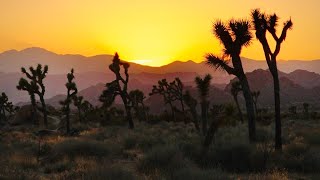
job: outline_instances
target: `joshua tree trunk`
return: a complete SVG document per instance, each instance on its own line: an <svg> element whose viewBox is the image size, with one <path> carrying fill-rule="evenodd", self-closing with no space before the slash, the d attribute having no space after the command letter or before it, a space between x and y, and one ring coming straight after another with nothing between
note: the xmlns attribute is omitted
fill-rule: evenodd
<svg viewBox="0 0 320 180"><path fill-rule="evenodd" d="M203 135L205 136L207 133L207 112L208 106L207 108L208 103L206 101L202 101L201 104L201 111L202 123L202 127Z"/></svg>
<svg viewBox="0 0 320 180"><path fill-rule="evenodd" d="M256 133L255 126L255 120L254 105L253 100L249 86L247 79L245 76L244 74L242 78L239 78L243 90L243 94L245 98L246 104L247 113L248 119L249 137L250 142L254 142L255 140Z"/></svg>
<svg viewBox="0 0 320 180"><path fill-rule="evenodd" d="M282 141L281 128L281 124L280 107L280 85L278 75L278 71L276 70L274 70L272 74L273 75L274 87L274 91L275 109L275 145L275 149L277 150L281 150L282 148Z"/></svg>
<svg viewBox="0 0 320 180"><path fill-rule="evenodd" d="M171 100L169 103L171 110L171 114L174 122L175 120L176 122L176 119L174 110Z"/></svg>
<svg viewBox="0 0 320 180"><path fill-rule="evenodd" d="M145 120L144 118L144 120L147 121L148 121L148 115L146 111L144 103L143 102L141 103L143 110Z"/></svg>
<svg viewBox="0 0 320 180"><path fill-rule="evenodd" d="M131 107L128 105L128 101L126 96L122 94L121 97L125 106L126 116L127 122L128 120L128 125L130 129L134 129L134 123L132 119L131 111Z"/></svg>
<svg viewBox="0 0 320 180"><path fill-rule="evenodd" d="M193 117L193 122L197 131L200 132L199 121L198 120L198 116L196 110L197 109L190 109L191 113Z"/></svg>
<svg viewBox="0 0 320 180"><path fill-rule="evenodd" d="M134 124L132 118L131 112L131 108L127 105L125 105L126 113L126 118L129 124L129 128L132 129L134 129Z"/></svg>
<svg viewBox="0 0 320 180"><path fill-rule="evenodd" d="M205 137L205 139L203 145L203 155L205 155L208 151L209 147L213 140L214 136L214 135L218 129L219 128L219 124L220 120L219 118L215 118L211 123L207 133Z"/></svg>
<svg viewBox="0 0 320 180"><path fill-rule="evenodd" d="M80 107L78 107L78 112L79 122L82 122L82 118L81 111Z"/></svg>
<svg viewBox="0 0 320 180"><path fill-rule="evenodd" d="M45 127L48 128L47 115L47 110L45 102L43 96L40 96L40 100L42 105L42 109L44 120Z"/></svg>
<svg viewBox="0 0 320 180"><path fill-rule="evenodd" d="M69 104L67 104L66 109L67 113L66 114L66 122L67 134L71 133L70 132L70 114L69 116L70 112L70 109Z"/></svg>
<svg viewBox="0 0 320 180"><path fill-rule="evenodd" d="M239 104L238 99L237 97L234 97L235 102L238 110L238 114L240 118L241 123L243 123L244 122L242 112Z"/></svg>

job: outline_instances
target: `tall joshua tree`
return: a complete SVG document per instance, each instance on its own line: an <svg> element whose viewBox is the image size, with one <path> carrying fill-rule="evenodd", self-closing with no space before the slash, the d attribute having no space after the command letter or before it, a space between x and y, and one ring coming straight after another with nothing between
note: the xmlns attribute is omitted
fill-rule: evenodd
<svg viewBox="0 0 320 180"><path fill-rule="evenodd" d="M279 18L276 14L268 15L259 11L259 9L254 9L251 14L255 30L256 37L260 42L262 46L268 66L273 78L274 86L274 90L275 112L275 149L280 150L282 149L281 125L280 108L280 85L277 64L277 57L280 51L281 45L286 38L288 30L292 29L293 24L291 19L285 22L280 36L277 35L276 30L278 23ZM267 37L267 32L270 33L276 44L273 52L271 49Z"/></svg>
<svg viewBox="0 0 320 180"><path fill-rule="evenodd" d="M236 104L238 110L238 114L240 118L240 121L243 123L244 122L242 113L238 100L238 95L240 91L242 91L241 85L239 81L234 81L236 82L232 82L231 86L231 90L230 90Z"/></svg>
<svg viewBox="0 0 320 180"><path fill-rule="evenodd" d="M75 77L74 76L74 71L75 70L71 69L71 72L67 74L67 83L65 85L67 89L67 97L64 101L60 102L63 106L62 111L65 113L66 117L66 125L67 133L70 133L70 105L72 102L77 93L78 92L77 87L74 81L73 81Z"/></svg>
<svg viewBox="0 0 320 180"><path fill-rule="evenodd" d="M143 120L147 121L147 116L146 109L144 103L144 99L146 98L143 92L137 89L136 90L130 91L129 94L130 98L132 102L132 105L136 112L137 117L139 117L140 121ZM141 112L142 110L143 117L141 117ZM141 104L141 108L140 106Z"/></svg>
<svg viewBox="0 0 320 180"><path fill-rule="evenodd" d="M248 81L246 76L244 72L240 56L242 48L250 45L251 40L252 36L250 32L250 22L245 20L231 20L227 23L223 23L220 21L218 21L213 24L213 32L216 37L220 40L224 47L224 54L221 58L212 54L206 54L207 64L217 69L225 70L228 74L235 75L239 79L242 89L243 94L246 102L246 105L248 120L249 138L250 142L255 141L255 118L253 101ZM233 66L228 65L230 60Z"/></svg>
<svg viewBox="0 0 320 180"><path fill-rule="evenodd" d="M158 81L158 86L154 85L152 91L149 95L151 96L157 94L158 94L162 95L164 100L165 104L169 104L169 105L171 109L171 114L174 121L175 119L175 113L173 105L173 103L176 99L176 95L175 97L173 93L172 95L170 88L171 88L169 83L168 83L166 79L163 79Z"/></svg>
<svg viewBox="0 0 320 180"><path fill-rule="evenodd" d="M33 118L35 118L36 110L37 109L39 109L43 114L45 127L48 128L47 115L48 114L46 104L44 98L45 92L46 90L43 81L46 77L46 75L48 72L48 66L46 65L42 68L42 64L38 64L36 68L36 69L32 67L29 68L29 73L23 66L21 69L22 73L26 75L26 76L30 81L30 82L23 78L20 79L17 88L19 90L27 91L30 95L31 101L33 108ZM35 94L38 95L41 103L41 107L36 106Z"/></svg>
<svg viewBox="0 0 320 180"><path fill-rule="evenodd" d="M200 77L199 76L195 78L195 80L199 94L201 101L201 111L202 125L202 129L203 135L206 135L207 131L208 121L207 123L209 103L207 99L207 98L209 94L210 83L212 78L210 74L207 74L203 79Z"/></svg>
<svg viewBox="0 0 320 180"><path fill-rule="evenodd" d="M106 89L104 93L106 96L104 97L110 96L107 98L113 101L118 94L120 96L122 100L125 107L126 114L126 118L129 124L129 128L132 129L134 128L134 123L132 119L131 110L131 106L132 108L130 97L127 91L128 89L129 75L128 71L130 66L130 64L126 62L120 60L119 57L118 53L116 53L113 59L113 63L109 65L109 69L115 74L115 80L111 82L106 84L107 89ZM125 78L123 78L121 72L120 73L121 67L125 70L124 71Z"/></svg>

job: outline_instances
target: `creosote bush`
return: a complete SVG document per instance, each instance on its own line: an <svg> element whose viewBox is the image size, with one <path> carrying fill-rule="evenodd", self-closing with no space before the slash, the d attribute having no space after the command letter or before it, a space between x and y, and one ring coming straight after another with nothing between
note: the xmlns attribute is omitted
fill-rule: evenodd
<svg viewBox="0 0 320 180"><path fill-rule="evenodd" d="M177 147L169 146L159 146L152 148L150 152L147 153L143 159L139 162L138 167L139 171L149 175L154 174L159 171L161 174L165 174L166 176L170 176L176 171L183 168L187 167L190 163L184 158L182 153L179 151Z"/></svg>

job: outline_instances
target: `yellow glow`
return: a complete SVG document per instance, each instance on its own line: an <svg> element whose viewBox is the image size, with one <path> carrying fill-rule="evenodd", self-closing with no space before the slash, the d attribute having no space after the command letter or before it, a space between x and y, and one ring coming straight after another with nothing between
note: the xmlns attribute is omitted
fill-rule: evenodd
<svg viewBox="0 0 320 180"><path fill-rule="evenodd" d="M282 21L291 17L294 23L294 29L288 33L286 41L283 45L278 59L303 59L307 60L320 58L320 52L317 47L320 40L320 26L318 22L320 15L317 8L320 7L320 1L316 0L303 1L297 0L278 0L260 1L244 0L240 1L230 0L221 1L211 0L164 0L160 1L140 0L59 0L52 1L34 0L23 1L19 0L9 0L0 2L0 41L0 51L11 49L21 49L33 46L41 47L61 54L81 54L89 56L99 54L112 54L117 51L123 59L147 65L158 66L177 60L183 61L192 60L199 62L203 60L204 54L208 52L221 53L221 47L211 32L212 22L218 19L225 20L233 18L249 18L250 10L258 7L270 13L276 12L281 17L279 25L282 26ZM242 56L254 59L264 59L260 43L255 40L251 46L243 50ZM138 59L149 61L136 61Z"/></svg>

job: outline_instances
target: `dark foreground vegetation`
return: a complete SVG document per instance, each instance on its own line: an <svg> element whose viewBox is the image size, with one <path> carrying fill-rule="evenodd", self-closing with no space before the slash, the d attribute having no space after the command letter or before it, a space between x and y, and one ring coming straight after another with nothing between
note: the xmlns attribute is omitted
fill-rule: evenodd
<svg viewBox="0 0 320 180"><path fill-rule="evenodd" d="M46 88L44 81L50 67L40 65L21 70L25 78L21 78L17 86L18 90L27 91L30 97L30 104L15 108L4 92L0 97L0 179L153 179L181 180L232 179L320 179L320 117L313 108L311 112L307 103L301 104L303 111L298 111L296 106L292 106L287 110L281 112L279 79L276 58L280 50L281 43L285 40L287 31L293 26L291 20L285 22L281 35L277 36L275 28L279 18L275 15L267 15L255 9L252 13L252 22L243 20L232 20L228 22L215 22L213 26L214 35L220 40L224 47L224 53L222 58L209 53L206 57L207 64L216 69L220 69L235 76L230 91L235 103L217 104L208 100L212 78L209 74L203 77L195 77L195 85L198 91L198 97L193 97L178 77L171 82L163 79L154 85L149 95L162 97L167 110L159 114L149 114L149 110L143 101L147 98L141 90L129 90L130 76L130 63L121 60L117 52L108 68L114 75L114 80L106 83L105 89L99 97L100 106L94 107L78 93L73 69L66 75L66 99L60 102L61 108L55 108L47 105L45 99ZM241 60L241 50L250 44L252 38L251 27L253 23L256 36L263 46L268 66L274 81L274 111L259 106L260 91L251 91ZM276 50L272 52L265 38L268 31L276 42ZM238 98L242 94L245 101L245 112L239 103Z"/></svg>
<svg viewBox="0 0 320 180"><path fill-rule="evenodd" d="M202 152L201 137L192 124L187 124L174 122L160 121L151 118L149 122L142 122L136 123L136 128L128 131L123 117L104 127L97 122L92 122L84 124L75 123L73 127L79 130L78 136L67 136L60 134L52 135L41 138L41 149L38 155L39 137L33 133L39 128L30 126L19 126L1 130L0 141L1 152L0 157L0 179L127 179L179 179L183 180L210 179L292 179L300 178L305 179L320 179L320 131L319 118L306 120L302 118L290 117L283 118L284 145L281 153L273 150L274 123L267 125L257 124L257 143L249 144L246 125L232 122L237 113L227 116L231 121L226 123L218 130L208 151L204 156Z"/></svg>

